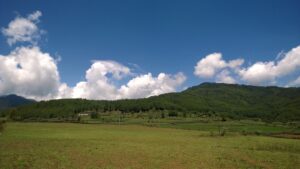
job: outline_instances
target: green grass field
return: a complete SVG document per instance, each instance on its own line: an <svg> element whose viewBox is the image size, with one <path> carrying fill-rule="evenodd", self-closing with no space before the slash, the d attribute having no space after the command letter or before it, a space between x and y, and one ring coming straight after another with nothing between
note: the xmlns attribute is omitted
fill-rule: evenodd
<svg viewBox="0 0 300 169"><path fill-rule="evenodd" d="M269 134L281 132L300 133L300 122L296 123L293 125L289 125L282 123L268 123L260 121L246 120L241 120L239 121L235 120L231 120L225 121L215 120L211 118L184 118L180 117L168 118L154 118L150 120L150 123L148 118L135 118L130 116L123 118L119 121L118 115L114 116L110 115L104 118L92 119L90 117L86 117L83 121L84 123L93 124L120 124L124 125L129 124L142 125L155 127L170 128L193 130L212 132L216 133L220 128L224 129L228 132L233 133L244 133L251 134L255 133L264 134Z"/></svg>
<svg viewBox="0 0 300 169"><path fill-rule="evenodd" d="M150 169L165 168L178 169L185 168L189 169L198 168L220 168L224 169L241 168L277 168L282 169L289 168L293 169L300 166L300 141L296 139L278 138L262 136L247 136L231 134L223 136L210 136L210 133L206 131L150 127L138 125L125 125L89 124L53 123L7 123L5 130L0 137L0 169L20 169L24 168L28 169L67 168L132 168L152 168Z"/></svg>

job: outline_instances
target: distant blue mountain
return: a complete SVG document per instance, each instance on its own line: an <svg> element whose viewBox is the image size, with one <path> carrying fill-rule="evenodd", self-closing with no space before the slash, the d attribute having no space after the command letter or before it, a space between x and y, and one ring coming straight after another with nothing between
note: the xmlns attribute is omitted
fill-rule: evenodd
<svg viewBox="0 0 300 169"><path fill-rule="evenodd" d="M33 103L37 102L35 100L27 99L23 97L13 94L9 94L11 95L0 96L0 110L2 110L15 107L22 105L24 105Z"/></svg>

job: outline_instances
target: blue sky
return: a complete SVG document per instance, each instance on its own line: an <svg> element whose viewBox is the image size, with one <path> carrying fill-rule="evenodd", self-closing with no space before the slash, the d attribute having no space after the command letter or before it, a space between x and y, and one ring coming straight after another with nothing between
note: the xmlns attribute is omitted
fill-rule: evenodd
<svg viewBox="0 0 300 169"><path fill-rule="evenodd" d="M222 59L226 62L240 58L244 60L242 68L246 70L257 62L276 62L277 55L282 52L286 53L300 45L300 1L292 0L238 1L239 0L221 1L204 0L198 1L178 1L174 0L166 1L143 1L139 0L101 1L30 1L0 0L0 28L7 28L9 23L18 16L25 17L36 11L40 11L42 15L37 23L40 30L44 30L37 44L41 51L48 53L54 58L62 57L57 65L60 81L71 87L76 85L80 81L85 81L86 72L91 66L95 60L111 60L130 68L135 75L142 75L150 72L156 77L161 72L172 75L181 72L185 75L186 79L180 86L176 86L177 91L187 86L192 86L207 81L216 81L215 76L209 77L202 74L195 74L195 67L198 61L213 53L222 53ZM294 70L281 76L276 75L269 81L252 81L245 77L242 81L240 75L231 75L236 83L242 83L260 85L276 85L283 86L296 79L300 75L299 65L296 65ZM28 45L28 42L20 42L8 46L6 36L0 36L0 55L6 56L18 46ZM118 87L130 80L133 76L127 76L115 82ZM234 70L226 66L220 66L215 71L227 69L230 74L234 74Z"/></svg>

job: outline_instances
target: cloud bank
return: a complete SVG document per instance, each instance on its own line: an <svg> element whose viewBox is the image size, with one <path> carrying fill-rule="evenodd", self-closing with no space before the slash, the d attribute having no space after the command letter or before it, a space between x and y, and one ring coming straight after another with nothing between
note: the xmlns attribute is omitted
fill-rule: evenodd
<svg viewBox="0 0 300 169"><path fill-rule="evenodd" d="M277 80L291 74L296 72L300 67L300 46L297 46L286 53L282 53L279 60L264 62L259 61L249 66L243 66L244 60L242 59L237 59L228 61L228 62L222 59L222 53L215 53L208 55L200 60L194 68L194 75L200 78L204 79L213 78L216 82L225 83L244 83L254 85L273 85L277 84ZM298 79L293 82L289 83L294 86L298 84Z"/></svg>
<svg viewBox="0 0 300 169"><path fill-rule="evenodd" d="M114 84L114 81L119 80L125 77L132 75L131 69L123 65L114 61L106 61L100 60L94 62L91 66L86 72L86 80L79 82L72 88L68 87L66 84L62 84L60 90L60 94L59 98L63 98L67 97L72 98L79 98L100 99L111 100L127 98L141 98L148 97L165 93L172 92L176 91L177 87L180 87L186 79L185 75L183 73L179 73L175 75L171 75L163 73L161 73L156 77L151 75L151 73L139 75L134 77L125 84L119 87Z"/></svg>

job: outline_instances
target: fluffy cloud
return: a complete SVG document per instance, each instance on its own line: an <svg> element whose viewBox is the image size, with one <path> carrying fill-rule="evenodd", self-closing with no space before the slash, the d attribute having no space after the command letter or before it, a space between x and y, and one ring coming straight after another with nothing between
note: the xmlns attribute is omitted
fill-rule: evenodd
<svg viewBox="0 0 300 169"><path fill-rule="evenodd" d="M226 61L222 59L222 54L220 53L215 53L208 55L200 60L199 60L197 64L194 68L194 73L197 77L202 78L211 78L215 77L216 78L216 82L223 83L236 83L235 79L230 75L231 73L229 72L233 71L237 71L241 68L239 67L244 63L244 59L239 59L231 60L227 62Z"/></svg>
<svg viewBox="0 0 300 169"><path fill-rule="evenodd" d="M118 79L118 80L127 75L130 74L130 69L127 67L121 64L114 61L94 61L94 62L91 67L86 72L86 78L87 80L92 82L100 80L102 81L106 81L108 80L107 75L110 74L111 74L113 78Z"/></svg>
<svg viewBox="0 0 300 169"><path fill-rule="evenodd" d="M42 53L38 47L21 47L16 49L6 56L0 56L0 95L3 95L12 93L39 100L49 99L70 98L81 98L107 100L111 100L127 98L142 98L161 94L169 92L174 92L178 87L182 85L186 78L183 73L172 75L161 73L156 77L150 73L134 77L125 84L119 87L115 84L124 77L133 76L129 68L121 64L114 61L95 61L86 72L86 80L78 82L74 87L70 87L65 83L61 83L55 60L47 53Z"/></svg>
<svg viewBox="0 0 300 169"><path fill-rule="evenodd" d="M7 42L10 46L18 42L29 42L35 45L36 41L36 40L40 38L40 34L44 31L39 30L37 24L39 21L39 17L43 14L39 11L37 11L25 17L17 17L12 21L9 24L7 28L2 28L2 32L7 38Z"/></svg>
<svg viewBox="0 0 300 169"><path fill-rule="evenodd" d="M116 87L113 83L113 80L119 80L123 77L130 74L130 69L127 67L114 61L95 61L92 65L86 72L86 81L84 81L77 83L75 87L72 89L72 93L71 97L73 98L77 98L100 99L105 99L112 100L117 99L117 95L118 95Z"/></svg>
<svg viewBox="0 0 300 169"><path fill-rule="evenodd" d="M242 59L238 58L240 59L231 60L227 63L227 67L231 68L232 69L238 70L240 67L241 66L243 65L244 61L244 59Z"/></svg>
<svg viewBox="0 0 300 169"><path fill-rule="evenodd" d="M92 65L86 72L86 81L82 81L77 83L75 87L71 88L65 85L61 86L60 94L59 98L62 97L80 98L97 99L102 99L111 100L127 98L142 98L165 93L169 92L173 92L184 82L186 78L183 73L179 73L175 75L169 75L164 73L160 73L157 77L153 77L151 73L146 74L137 76L132 78L126 85L119 87L114 84L114 81L120 80L124 77L132 74L129 68L125 66L114 61L95 61Z"/></svg>
<svg viewBox="0 0 300 169"><path fill-rule="evenodd" d="M3 35L7 37L7 41L9 46L18 42L30 42L33 46L24 46L18 47L13 50L7 55L0 55L0 95L8 94L12 93L39 100L53 98L57 96L61 85L60 82L59 73L57 67L57 61L51 57L49 53L42 52L40 48L36 46L36 42L40 37L41 30L36 25L39 21L39 19L42 14L39 10L25 17L17 17L12 21L9 24L7 28L2 28Z"/></svg>
<svg viewBox="0 0 300 169"><path fill-rule="evenodd" d="M152 96L170 92L174 92L178 86L182 86L181 85L186 79L185 75L184 74L180 72L175 75L169 75L164 73L160 73L157 77L153 77L151 73L150 73L136 77L131 80L125 85L121 86L121 88L117 91L119 91L120 97L127 98L139 98Z"/></svg>
<svg viewBox="0 0 300 169"><path fill-rule="evenodd" d="M199 77L202 78L209 78L213 77L221 70L225 68L237 69L238 68L244 63L244 60L242 59L231 60L228 62L222 59L222 54L220 53L214 53L208 55L199 61L198 62L196 66L194 68L194 74Z"/></svg>
<svg viewBox="0 0 300 169"><path fill-rule="evenodd" d="M12 51L9 55L5 56L0 55L0 95L13 93L24 96L37 99L43 99L50 98L56 95L59 84L59 75L55 61L48 53L44 53L37 47L19 47Z"/></svg>
<svg viewBox="0 0 300 169"><path fill-rule="evenodd" d="M284 55L283 58L276 63L276 67L274 68L276 72L277 76L281 77L282 76L286 75L292 72L293 72L300 67L300 46L297 46Z"/></svg>
<svg viewBox="0 0 300 169"><path fill-rule="evenodd" d="M247 68L244 68L238 72L242 80L250 84L256 85L265 84L269 82L275 82L276 72L274 72L274 66L275 68L274 62L258 62L254 64Z"/></svg>
<svg viewBox="0 0 300 169"><path fill-rule="evenodd" d="M216 77L216 82L221 83L233 84L236 83L236 80L231 76L229 71L228 70L224 70L220 72Z"/></svg>
<svg viewBox="0 0 300 169"><path fill-rule="evenodd" d="M210 78L208 77L213 77L217 71L225 67L226 67L226 63L223 59L222 61L222 57L221 53L213 53L200 60L194 68L194 74L199 77Z"/></svg>
<svg viewBox="0 0 300 169"><path fill-rule="evenodd" d="M287 53L283 55L279 61L259 62L255 63L252 65L246 68L240 69L239 74L242 80L250 84L258 85L265 84L275 83L277 79L294 72L296 70L300 67L300 46L294 48Z"/></svg>
<svg viewBox="0 0 300 169"><path fill-rule="evenodd" d="M294 72L300 68L300 46L298 46L286 53L281 53L280 57L275 61L261 62L257 62L247 67L242 67L244 60L242 59L237 59L228 61L228 62L222 59L222 55L219 53L214 53L207 56L200 60L195 67L194 74L201 78L215 78L216 82L229 83L233 83L240 82L248 84L257 85L274 85L278 79L290 74ZM296 81L290 84L296 84L297 80ZM236 77L239 80L235 80Z"/></svg>

